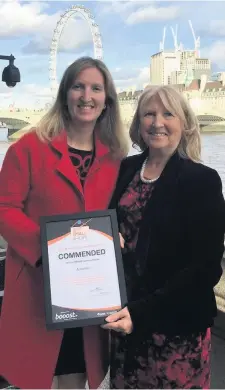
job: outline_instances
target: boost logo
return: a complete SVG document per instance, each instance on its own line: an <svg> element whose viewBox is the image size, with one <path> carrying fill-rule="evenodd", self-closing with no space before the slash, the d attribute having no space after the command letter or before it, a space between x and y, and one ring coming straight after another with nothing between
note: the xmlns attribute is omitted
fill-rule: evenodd
<svg viewBox="0 0 225 390"><path fill-rule="evenodd" d="M71 313L67 313L57 314L56 312L55 319L56 320L69 320L77 317L77 314L73 312Z"/></svg>

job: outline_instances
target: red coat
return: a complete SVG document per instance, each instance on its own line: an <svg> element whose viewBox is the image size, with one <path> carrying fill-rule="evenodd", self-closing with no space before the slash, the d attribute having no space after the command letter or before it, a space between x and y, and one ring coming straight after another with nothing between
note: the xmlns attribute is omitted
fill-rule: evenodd
<svg viewBox="0 0 225 390"><path fill-rule="evenodd" d="M36 268L35 263L41 255L39 227L39 216L44 215L73 213L85 210L89 211L107 208L117 179L120 161L116 161L111 158L108 148L97 139L96 144L96 155L87 177L83 191L74 167L68 155L66 134L64 131L61 136L56 138L50 143L42 143L33 132L26 135L10 147L6 155L0 174L0 233L9 244L6 261L5 290L0 325L0 374L12 384L23 389L51 388L52 381L63 335L63 331L46 331L45 321L42 267ZM84 343L85 357L90 388L97 388L104 377L108 363L106 351L108 346L107 340L108 334L99 327L84 328Z"/></svg>

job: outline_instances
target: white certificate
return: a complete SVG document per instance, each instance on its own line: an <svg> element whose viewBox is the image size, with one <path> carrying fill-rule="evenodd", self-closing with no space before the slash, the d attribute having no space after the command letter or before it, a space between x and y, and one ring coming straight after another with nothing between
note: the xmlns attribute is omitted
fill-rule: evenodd
<svg viewBox="0 0 225 390"><path fill-rule="evenodd" d="M48 329L61 329L69 327L77 327L103 323L106 317L118 310L126 304L126 293L122 261L116 217L116 212L112 210L63 216L45 217L41 219L42 250L45 292L46 321Z"/></svg>

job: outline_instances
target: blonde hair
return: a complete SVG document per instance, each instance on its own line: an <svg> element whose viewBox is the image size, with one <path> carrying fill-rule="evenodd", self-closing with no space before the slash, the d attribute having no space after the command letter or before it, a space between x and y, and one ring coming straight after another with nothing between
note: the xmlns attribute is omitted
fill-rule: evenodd
<svg viewBox="0 0 225 390"><path fill-rule="evenodd" d="M201 145L200 130L197 118L194 113L185 97L176 89L171 86L168 85L164 86L157 86L147 87L143 92L139 99L137 108L130 127L130 137L134 146L138 146L143 151L147 149L147 146L143 140L140 133L140 112L143 106L145 106L154 97L158 97L161 101L165 108L175 116L179 118L184 127L179 145L177 150L180 156L184 158L188 158L196 162L200 162L201 150Z"/></svg>
<svg viewBox="0 0 225 390"><path fill-rule="evenodd" d="M82 57L71 64L65 71L60 84L55 102L51 108L39 122L34 130L42 141L49 141L60 134L60 132L70 123L70 118L67 106L67 93L82 70L89 68L95 68L100 71L104 79L106 98L105 103L106 107L102 112L96 123L96 127L98 128L98 134L101 142L108 146L113 155L124 157L128 152L128 141L125 135L125 131L121 119L118 98L111 74L106 66L102 61L88 57Z"/></svg>

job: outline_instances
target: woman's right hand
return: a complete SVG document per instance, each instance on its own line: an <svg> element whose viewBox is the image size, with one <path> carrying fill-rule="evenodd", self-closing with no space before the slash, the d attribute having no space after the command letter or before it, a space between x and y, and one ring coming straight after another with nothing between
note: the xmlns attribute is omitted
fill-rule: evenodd
<svg viewBox="0 0 225 390"><path fill-rule="evenodd" d="M119 233L120 245L123 250L124 246L125 241L122 235L120 234L122 233Z"/></svg>

